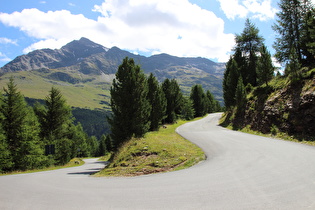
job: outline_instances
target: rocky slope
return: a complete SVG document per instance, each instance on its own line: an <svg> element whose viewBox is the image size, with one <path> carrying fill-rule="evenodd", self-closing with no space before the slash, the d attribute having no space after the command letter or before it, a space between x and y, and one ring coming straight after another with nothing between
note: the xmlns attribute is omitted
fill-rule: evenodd
<svg viewBox="0 0 315 210"><path fill-rule="evenodd" d="M263 133L276 133L279 131L298 137L315 137L315 68L305 74L308 74L298 81L292 83L283 78L278 78L278 84L270 87L262 87L256 89L247 104L243 126L250 125L251 129L260 131Z"/></svg>

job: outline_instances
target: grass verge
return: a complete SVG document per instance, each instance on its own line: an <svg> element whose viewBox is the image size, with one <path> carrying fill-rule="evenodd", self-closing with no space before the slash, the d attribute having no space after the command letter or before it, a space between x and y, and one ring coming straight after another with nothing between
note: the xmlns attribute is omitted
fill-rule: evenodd
<svg viewBox="0 0 315 210"><path fill-rule="evenodd" d="M188 121L178 121L178 123L173 125L168 125L167 128L161 128L159 131L147 133L144 138L134 138L124 144L117 153L116 153L108 167L94 175L96 176L136 176L148 174L178 170L190 167L205 159L205 154L199 147L182 137L175 132L176 128Z"/></svg>
<svg viewBox="0 0 315 210"><path fill-rule="evenodd" d="M250 129L250 127L249 125L240 129L235 129L227 119L229 114L225 113L224 113L221 118L219 122L220 125L228 129L233 130L234 130L250 134L257 135L270 138L295 142L312 146L315 146L315 137L303 136L291 136L286 133L282 132L281 132L278 130L272 133L265 134L261 132Z"/></svg>
<svg viewBox="0 0 315 210"><path fill-rule="evenodd" d="M72 158L66 165L60 166L51 166L46 168L40 169L36 169L24 171L15 171L7 173L0 173L0 176L9 175L22 174L31 173L47 171L60 169L72 167L80 166L84 164L85 162L80 158Z"/></svg>

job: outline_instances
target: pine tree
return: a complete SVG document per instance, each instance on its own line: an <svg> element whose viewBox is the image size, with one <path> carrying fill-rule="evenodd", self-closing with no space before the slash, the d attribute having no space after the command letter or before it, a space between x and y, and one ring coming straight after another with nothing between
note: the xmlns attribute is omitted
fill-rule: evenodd
<svg viewBox="0 0 315 210"><path fill-rule="evenodd" d="M206 107L207 113L213 113L217 111L216 108L215 100L213 95L208 89L206 93L207 103L208 101L207 105L207 109Z"/></svg>
<svg viewBox="0 0 315 210"><path fill-rule="evenodd" d="M245 109L246 103L246 93L242 78L240 75L239 77L236 90L235 96L236 104L238 112L239 113L240 113Z"/></svg>
<svg viewBox="0 0 315 210"><path fill-rule="evenodd" d="M9 147L7 143L7 140L3 132L1 127L0 136L0 173L7 171L9 171L13 165L12 157L10 152Z"/></svg>
<svg viewBox="0 0 315 210"><path fill-rule="evenodd" d="M303 45L304 45L302 36L305 34L306 27L304 25L307 13L312 9L311 2L308 0L299 1L301 0L281 0L279 4L280 10L277 14L278 19L276 24L273 27L274 30L278 35L274 44L274 47L276 51L276 55L275 55L279 62L283 63L287 63L290 61L291 53L293 50L296 57L297 57L298 63L302 64L305 63L305 52L303 52Z"/></svg>
<svg viewBox="0 0 315 210"><path fill-rule="evenodd" d="M245 23L245 27L243 31L240 35L236 35L235 39L236 43L236 46L235 51L238 52L237 56L241 51L241 55L245 57L246 61L246 67L247 67L245 80L244 84L246 85L249 83L253 86L257 86L257 75L256 71L257 57L256 55L259 51L263 43L264 39L263 37L259 35L259 30L248 18ZM242 63L237 63L240 70L244 70L244 64ZM245 73L241 73L243 77Z"/></svg>
<svg viewBox="0 0 315 210"><path fill-rule="evenodd" d="M70 140L71 140L72 144L71 145L72 150L71 153L71 158L78 157L88 157L92 156L89 146L87 142L88 137L86 133L84 132L81 124L79 123L76 125L72 124L74 123L69 123L66 130L65 131L64 137Z"/></svg>
<svg viewBox="0 0 315 210"><path fill-rule="evenodd" d="M0 112L0 173L7 171L9 171L13 165L13 162L11 153L9 149L9 147L6 136L5 137L4 132L2 126L4 118L2 112ZM1 94L0 96L0 100L2 104L3 99ZM0 105L1 108L3 106L1 105Z"/></svg>
<svg viewBox="0 0 315 210"><path fill-rule="evenodd" d="M303 29L301 37L302 43L302 51L305 56L306 54L306 64L309 65L314 65L315 61L315 8L312 8L306 13L305 18L303 24Z"/></svg>
<svg viewBox="0 0 315 210"><path fill-rule="evenodd" d="M163 91L156 78L152 73L151 73L148 79L148 87L149 91L148 92L148 99L152 107L150 115L150 123L151 121L150 129L151 131L155 131L159 129L160 124L165 117L166 109L166 99Z"/></svg>
<svg viewBox="0 0 315 210"><path fill-rule="evenodd" d="M102 135L99 142L99 147L98 156L102 156L106 155L106 154L108 151L106 145L106 136L104 135Z"/></svg>
<svg viewBox="0 0 315 210"><path fill-rule="evenodd" d="M299 62L298 57L294 48L292 48L291 51L289 59L291 60L287 63L285 70L285 75L290 77L291 81L294 82L300 79L299 70L301 68L301 64Z"/></svg>
<svg viewBox="0 0 315 210"><path fill-rule="evenodd" d="M87 140L87 142L91 157L92 156L97 156L98 151L99 147L99 143L96 137L94 136L90 137L88 137Z"/></svg>
<svg viewBox="0 0 315 210"><path fill-rule="evenodd" d="M223 111L223 108L221 106L219 101L217 100L215 100L215 112L219 112Z"/></svg>
<svg viewBox="0 0 315 210"><path fill-rule="evenodd" d="M239 76L240 76L237 64L235 60L231 57L226 66L226 70L224 74L223 85L223 95L226 108L229 109L232 107L236 105L235 97L235 93Z"/></svg>
<svg viewBox="0 0 315 210"><path fill-rule="evenodd" d="M257 70L258 74L258 80L260 85L264 83L268 86L268 81L269 81L273 78L275 69L272 63L271 55L270 54L267 50L266 46L264 44L261 48L260 53L260 57L259 57Z"/></svg>
<svg viewBox="0 0 315 210"><path fill-rule="evenodd" d="M68 125L68 124L73 122L72 113L71 114L71 109L66 103L66 101L58 88L52 87L48 95L45 100L46 110L45 108L44 113L39 114L39 118L41 119L42 129L42 137L47 138L51 137L55 139L58 139L63 137L65 132L64 130Z"/></svg>
<svg viewBox="0 0 315 210"><path fill-rule="evenodd" d="M191 90L190 99L191 99L193 103L193 107L195 112L195 117L200 117L205 115L207 111L206 104L206 97L203 89L202 86L197 84L198 85L194 85Z"/></svg>
<svg viewBox="0 0 315 210"><path fill-rule="evenodd" d="M32 169L38 167L42 165L44 161L43 150L39 137L39 126L37 120L32 111L28 107L22 94L18 91L15 83L12 77L6 87L8 88L4 88L4 96L0 99L2 100L1 107L1 113L3 117L2 122L4 133L6 138L6 142L8 146L11 156L12 154L13 169L17 170L21 170Z"/></svg>
<svg viewBox="0 0 315 210"><path fill-rule="evenodd" d="M151 107L147 98L148 90L147 80L139 65L135 65L134 60L126 57L118 68L115 79L113 81L112 86L110 91L111 95L111 106L113 114L112 116L108 118L111 128L111 134L115 147L117 148L124 142L128 140L133 136L138 137L142 137L149 129L150 123L149 118L151 110Z"/></svg>
<svg viewBox="0 0 315 210"><path fill-rule="evenodd" d="M186 120L190 120L194 119L195 112L193 107L193 103L189 97L183 97L183 105L182 109L181 118L185 119Z"/></svg>
<svg viewBox="0 0 315 210"><path fill-rule="evenodd" d="M56 163L56 164L61 165L63 165L67 163L73 158L72 153L73 155L73 149L72 151L73 142L69 139L64 137L59 139L58 139L55 144L56 146L56 154L54 155Z"/></svg>
<svg viewBox="0 0 315 210"><path fill-rule="evenodd" d="M182 97L183 97L179 86L176 80L175 79L169 80L167 77L162 84L162 89L165 95L166 100L167 104L166 111L166 117L164 121L166 123L175 123L179 115L181 115L182 101Z"/></svg>
<svg viewBox="0 0 315 210"><path fill-rule="evenodd" d="M18 93L17 87L12 77L11 76L9 83L7 84L7 88L4 88L4 97L2 98L3 102L2 104L1 111L4 117L3 126L7 140L10 149L13 153L14 158L17 154L14 154L20 146L20 142L18 136L22 129L22 126L25 122L27 114L26 102L25 102L23 97L19 91Z"/></svg>
<svg viewBox="0 0 315 210"><path fill-rule="evenodd" d="M70 159L74 157L77 153L75 138L74 132L76 132L75 126L73 124L73 119L71 109L66 103L66 101L58 88L52 87L48 95L45 99L45 106L35 104L34 111L39 120L41 129L41 137L44 141L45 145L55 145L55 154L52 154L57 164L63 165L67 163Z"/></svg>
<svg viewBox="0 0 315 210"><path fill-rule="evenodd" d="M23 170L27 170L39 168L44 167L47 159L44 155L44 147L43 143L40 138L39 133L40 135L40 127L37 119L34 113L32 108L28 107L28 113L26 119L25 124L22 125L22 129L19 134L20 142L20 146L17 150L19 157L15 163L16 168Z"/></svg>

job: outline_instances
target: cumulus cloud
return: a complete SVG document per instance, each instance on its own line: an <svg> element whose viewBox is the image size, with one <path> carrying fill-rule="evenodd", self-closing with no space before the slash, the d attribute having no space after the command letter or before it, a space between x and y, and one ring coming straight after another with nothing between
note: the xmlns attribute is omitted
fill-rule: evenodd
<svg viewBox="0 0 315 210"><path fill-rule="evenodd" d="M0 52L0 61L3 62L7 62L11 61L11 59L7 57L4 53Z"/></svg>
<svg viewBox="0 0 315 210"><path fill-rule="evenodd" d="M15 40L9 39L4 37L0 37L0 44L10 44L17 45L17 41Z"/></svg>
<svg viewBox="0 0 315 210"><path fill-rule="evenodd" d="M216 0L220 2L221 8L227 17L227 18L231 19L235 19L237 17L244 18L249 16L253 18L256 18L262 21L264 21L268 19L273 19L277 11L277 9L272 7L271 2L271 0Z"/></svg>
<svg viewBox="0 0 315 210"><path fill-rule="evenodd" d="M100 14L97 20L88 19L82 15L75 15L66 10L42 12L37 9L25 9L20 12L15 12L11 14L0 13L0 21L6 25L18 28L29 36L41 40L24 49L25 53L35 49L44 48L58 48L70 41L82 37L86 37L107 47L115 46L132 51L141 51L149 54L160 53L167 53L177 56L198 56L227 61L230 49L234 46L234 35L224 33L224 21L216 16L213 12L203 9L196 5L192 4L187 0L149 0L106 0L100 5L96 5L92 10Z"/></svg>

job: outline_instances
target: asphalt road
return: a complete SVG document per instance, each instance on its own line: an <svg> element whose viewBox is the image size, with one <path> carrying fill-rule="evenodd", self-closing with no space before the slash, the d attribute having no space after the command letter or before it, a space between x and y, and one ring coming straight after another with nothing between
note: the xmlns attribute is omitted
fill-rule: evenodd
<svg viewBox="0 0 315 210"><path fill-rule="evenodd" d="M315 209L315 148L295 143L261 137L228 130L216 125L221 114L213 114L199 121L188 123L178 128L180 134L198 145L204 150L208 159L188 169L174 172L126 178L100 178L90 177L89 174L102 168L105 164L94 159L86 160L86 164L80 167L28 174L5 176L0 177L0 209L90 209L243 209Z"/></svg>

